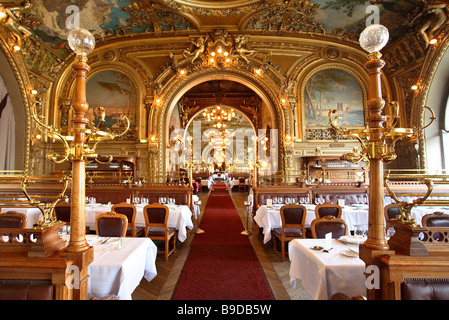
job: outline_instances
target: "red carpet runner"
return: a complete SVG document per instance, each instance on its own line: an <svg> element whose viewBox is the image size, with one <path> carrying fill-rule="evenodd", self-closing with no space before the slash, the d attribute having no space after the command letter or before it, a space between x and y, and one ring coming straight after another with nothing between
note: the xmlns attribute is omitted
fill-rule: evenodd
<svg viewBox="0 0 449 320"><path fill-rule="evenodd" d="M173 297L174 300L270 300L274 298L253 248L247 236L240 234L244 229L236 209L224 183L215 183L206 205L200 226L205 232L204 234L196 235L192 242L188 258L185 264Z"/></svg>

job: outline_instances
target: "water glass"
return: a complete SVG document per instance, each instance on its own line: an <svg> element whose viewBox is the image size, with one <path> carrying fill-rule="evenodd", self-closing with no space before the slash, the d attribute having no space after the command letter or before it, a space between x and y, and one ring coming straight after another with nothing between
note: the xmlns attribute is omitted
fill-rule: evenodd
<svg viewBox="0 0 449 320"><path fill-rule="evenodd" d="M363 225L355 225L354 228L354 235L357 237L361 237L365 236L365 231Z"/></svg>

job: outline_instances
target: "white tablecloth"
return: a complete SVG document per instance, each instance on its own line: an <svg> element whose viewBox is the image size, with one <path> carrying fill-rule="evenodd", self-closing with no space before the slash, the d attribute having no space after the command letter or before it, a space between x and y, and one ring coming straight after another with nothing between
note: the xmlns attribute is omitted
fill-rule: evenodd
<svg viewBox="0 0 449 320"><path fill-rule="evenodd" d="M169 211L168 226L174 228L178 230L178 239L183 243L187 238L187 232L186 228L193 229L192 212L188 206L184 205L166 205L169 207ZM111 210L108 205L102 204L86 204L86 226L88 226L93 230L95 230L95 221L97 216L103 213L107 212ZM141 204L137 204L136 207L137 211L135 223L136 223L136 226L145 226L145 219L143 213L143 209L145 205Z"/></svg>
<svg viewBox="0 0 449 320"><path fill-rule="evenodd" d="M214 180L209 179L207 180L201 180L201 187L205 186L209 189L211 189L212 186L214 182L212 181Z"/></svg>
<svg viewBox="0 0 449 320"><path fill-rule="evenodd" d="M94 261L88 266L88 272L90 276L88 282L88 291L89 297L102 298L109 295L115 295L121 300L131 300L133 291L140 283L143 277L150 282L157 274L156 265L157 247L150 238L122 238L123 249L118 250L118 238L111 238L105 244L101 244L102 238L87 234L86 239L94 248Z"/></svg>
<svg viewBox="0 0 449 320"><path fill-rule="evenodd" d="M333 239L331 243L333 249L327 253L322 251L315 251L311 249L314 246L325 246L325 239L297 239L289 242L289 258L291 262L289 275L291 285L295 288L297 279L301 280L304 288L315 300L326 300L330 299L332 295L339 292L351 297L361 295L366 296L366 278L364 274L365 268L365 263L357 257L348 257L341 254L350 248L357 251L359 246L353 245L346 246Z"/></svg>
<svg viewBox="0 0 449 320"><path fill-rule="evenodd" d="M264 240L264 244L271 240L271 233L272 229L281 227L282 223L280 215L280 209L282 205L274 205L270 208L264 205L259 207L254 217L255 222L257 223L259 227L263 228ZM342 219L344 219L348 226L349 230L354 230L354 225L368 225L368 210L367 206L357 208L349 206L344 206L342 210ZM309 204L305 204L307 212L304 226L309 227L314 219L316 218L315 211L316 205Z"/></svg>

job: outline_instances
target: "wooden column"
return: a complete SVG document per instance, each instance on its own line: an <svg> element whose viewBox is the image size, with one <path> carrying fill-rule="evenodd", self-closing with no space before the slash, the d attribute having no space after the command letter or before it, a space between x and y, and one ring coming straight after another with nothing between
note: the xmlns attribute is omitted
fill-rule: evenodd
<svg viewBox="0 0 449 320"><path fill-rule="evenodd" d="M359 246L360 258L368 265L380 265L380 257L385 254L392 254L385 238L384 207L384 186L383 175L384 165L381 156L383 148L383 143L382 139L384 132L382 129L387 118L381 114L386 102L382 99L381 84L381 70L385 64L383 60L380 59L381 55L378 51L369 54L369 60L365 65L369 75L368 110L367 122L370 132L367 152L370 160L369 182L369 215L368 236L366 241ZM368 299L380 299L380 290L372 289L374 290L367 290Z"/></svg>
<svg viewBox="0 0 449 320"><path fill-rule="evenodd" d="M83 300L87 299L87 292L88 266L93 260L93 248L87 243L85 233L86 224L85 223L85 154L84 149L85 133L84 131L88 122L85 116L89 106L86 100L86 75L90 68L86 63L87 57L79 55L73 67L76 76L75 89L75 96L72 106L74 110L74 118L72 121L75 133L73 147L71 155L72 167L72 182L71 205L71 223L70 241L64 253L68 256L73 259L74 263L79 269L80 280L79 287L74 289L73 294L74 300Z"/></svg>

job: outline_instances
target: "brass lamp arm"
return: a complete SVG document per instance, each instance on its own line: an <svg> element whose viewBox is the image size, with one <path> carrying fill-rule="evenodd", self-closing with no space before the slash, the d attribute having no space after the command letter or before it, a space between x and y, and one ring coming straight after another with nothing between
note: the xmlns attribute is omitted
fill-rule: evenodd
<svg viewBox="0 0 449 320"><path fill-rule="evenodd" d="M46 157L49 161L56 163L61 163L68 160L70 153L70 147L66 139L63 135L59 133L57 129L42 122L40 118L43 118L43 116L38 116L36 112L36 108L39 104L40 107L43 104L39 101L36 101L31 108L31 115L38 125L38 129L45 134L50 135L58 139L63 143L64 147L65 154L61 157L57 152L48 153Z"/></svg>
<svg viewBox="0 0 449 320"><path fill-rule="evenodd" d="M341 128L341 127L337 125L337 120L339 120L342 118L339 116L335 116L333 120L332 118L332 114L338 113L336 109L331 109L328 114L329 122L329 123L333 129L334 128L336 131L344 136L350 136L355 138L359 141L361 145L363 150L366 150L366 144L364 140L355 132L357 131L345 130Z"/></svg>

